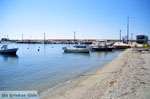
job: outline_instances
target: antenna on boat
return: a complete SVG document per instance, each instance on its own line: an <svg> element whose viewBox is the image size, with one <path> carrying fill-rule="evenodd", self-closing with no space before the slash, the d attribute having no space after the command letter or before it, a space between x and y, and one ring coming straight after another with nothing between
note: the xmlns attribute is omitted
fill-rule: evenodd
<svg viewBox="0 0 150 99"><path fill-rule="evenodd" d="M22 42L23 40L23 33L22 35Z"/></svg>
<svg viewBox="0 0 150 99"><path fill-rule="evenodd" d="M121 31L123 30L120 30L120 43L121 41Z"/></svg>
<svg viewBox="0 0 150 99"><path fill-rule="evenodd" d="M45 43L45 31L44 33L44 45Z"/></svg>
<svg viewBox="0 0 150 99"><path fill-rule="evenodd" d="M127 43L128 45L129 37L129 19L130 17L128 15L127 22Z"/></svg>
<svg viewBox="0 0 150 99"><path fill-rule="evenodd" d="M133 41L133 33L131 33L131 45Z"/></svg>
<svg viewBox="0 0 150 99"><path fill-rule="evenodd" d="M74 30L74 41L75 43L75 38L76 32Z"/></svg>

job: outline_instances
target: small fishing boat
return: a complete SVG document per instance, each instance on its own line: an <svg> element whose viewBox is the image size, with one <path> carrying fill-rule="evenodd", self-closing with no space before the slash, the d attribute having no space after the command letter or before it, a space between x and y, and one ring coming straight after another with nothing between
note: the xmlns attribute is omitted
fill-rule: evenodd
<svg viewBox="0 0 150 99"><path fill-rule="evenodd" d="M18 49L19 48L14 48L8 49L8 46L7 45L3 45L0 50L0 53L3 54L16 54L16 53Z"/></svg>
<svg viewBox="0 0 150 99"><path fill-rule="evenodd" d="M89 48L85 45L76 45L71 48L69 47L63 47L64 52L75 53L89 53Z"/></svg>

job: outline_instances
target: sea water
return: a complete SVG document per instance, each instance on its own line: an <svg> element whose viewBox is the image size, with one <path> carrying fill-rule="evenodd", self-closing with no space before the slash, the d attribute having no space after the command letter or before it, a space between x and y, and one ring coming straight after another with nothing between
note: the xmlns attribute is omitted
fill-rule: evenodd
<svg viewBox="0 0 150 99"><path fill-rule="evenodd" d="M32 90L36 90L40 93L41 93L50 89L58 85L63 82L66 82L79 76L84 73L91 71L102 66L113 59L120 53L123 51L116 50L108 52L99 52L81 53L64 53L62 49L62 47L67 46L71 46L73 45L61 44L18 44L12 43L8 44L7 44L9 48L18 47L19 49L17 53L17 55L1 55L0 53L0 91L6 91L4 90L11 91L13 90L18 91ZM0 48L3 45L5 44L0 44Z"/></svg>

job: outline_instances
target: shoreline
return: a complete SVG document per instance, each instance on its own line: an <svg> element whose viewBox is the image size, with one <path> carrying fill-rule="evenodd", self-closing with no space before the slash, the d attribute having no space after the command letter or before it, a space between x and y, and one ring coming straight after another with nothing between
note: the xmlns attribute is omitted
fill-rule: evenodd
<svg viewBox="0 0 150 99"><path fill-rule="evenodd" d="M116 56L115 57L115 58L103 65L99 67L98 67L91 71L87 73L88 72L84 73L83 73L79 76L74 79L71 80L68 84L69 85L66 85L67 83L66 84L62 86L57 88L53 93L52 90L49 92L50 91L46 92L47 95L42 96L43 94L38 98L42 99L52 99L50 98L55 99L55 96L59 95L58 96L61 94L61 96L63 92L63 95L65 91L72 87L75 87L79 83L86 80L93 75L96 75L99 71L103 70L106 66L104 65L111 64L111 62L117 58L119 56L121 56L119 55L123 53L127 50L124 50L124 51L120 53ZM57 99L69 99L69 96L68 98L64 98L60 97ZM73 97L73 99L77 99L75 98Z"/></svg>
<svg viewBox="0 0 150 99"><path fill-rule="evenodd" d="M132 49L128 49L124 51L116 56L113 60L102 66L98 68L98 69L91 73L86 75L82 75L84 76L83 78L73 82L70 84L59 90L53 93L47 93L49 94L41 98L42 99L84 99L98 99L103 98L101 99L110 98L126 98L124 97L133 98L138 98L136 94L135 93L136 93L141 94L136 91L135 92L134 95L127 94L131 90L136 89L135 86L132 85L130 86L122 87L122 84L123 86L125 82L127 86L128 85L128 81L132 81L133 80L129 78L133 75L132 73L134 73L137 71L132 72L129 76L130 69L129 68L132 70L136 69L140 65L135 64L135 60L142 54L140 52L134 53L130 50ZM146 57L146 62L148 61L148 58L150 58L150 54L144 54L148 56L144 56L142 57ZM142 94L139 96L142 97L148 97L148 95ZM125 88L127 87L128 92L126 92ZM122 90L120 91L117 94L118 89ZM148 82L144 82L145 85L147 85L147 83ZM133 83L138 83L138 81L136 81ZM146 63L146 65L147 65L150 63ZM126 78L126 75L129 75L127 76L128 78ZM122 92L123 88L125 91L123 91ZM146 89L148 90L149 93L150 91L150 90ZM150 83L148 83L149 86L150 84ZM148 73L150 73L149 70ZM124 80L124 79L126 79L128 80ZM124 96L124 93L127 93L125 94ZM150 80L149 78L148 81ZM140 61L139 59L138 61ZM146 77L148 77L147 75ZM131 66L132 65L134 66ZM115 86L117 87L114 87Z"/></svg>
<svg viewBox="0 0 150 99"><path fill-rule="evenodd" d="M67 80L55 85L47 90L42 92L40 92L39 97L41 99L45 99L46 96L47 98L47 96L55 94L61 90L65 90L64 89L69 87L76 83L78 83L80 81L84 80L86 76L88 76L100 69L106 64L107 64L116 58L119 54L125 51L126 50L119 50L122 51L118 53L118 55L117 55L111 59L106 62L107 63L101 64L101 65L86 71L85 71L82 73L78 75L77 76Z"/></svg>

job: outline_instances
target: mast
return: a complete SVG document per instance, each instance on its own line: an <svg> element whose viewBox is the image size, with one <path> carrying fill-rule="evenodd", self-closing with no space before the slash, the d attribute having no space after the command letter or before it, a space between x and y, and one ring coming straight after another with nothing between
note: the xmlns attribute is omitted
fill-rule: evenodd
<svg viewBox="0 0 150 99"><path fill-rule="evenodd" d="M128 15L127 22L127 43L128 45L129 37L129 19L130 17Z"/></svg>
<svg viewBox="0 0 150 99"><path fill-rule="evenodd" d="M44 45L45 43L45 31L44 33Z"/></svg>
<svg viewBox="0 0 150 99"><path fill-rule="evenodd" d="M133 41L133 33L131 33L131 45Z"/></svg>
<svg viewBox="0 0 150 99"><path fill-rule="evenodd" d="M123 30L120 30L120 43L121 41L121 31Z"/></svg>
<svg viewBox="0 0 150 99"><path fill-rule="evenodd" d="M22 35L22 42L23 40L23 33Z"/></svg>
<svg viewBox="0 0 150 99"><path fill-rule="evenodd" d="M75 40L76 36L75 38L76 32L74 30L74 43L75 41Z"/></svg>

